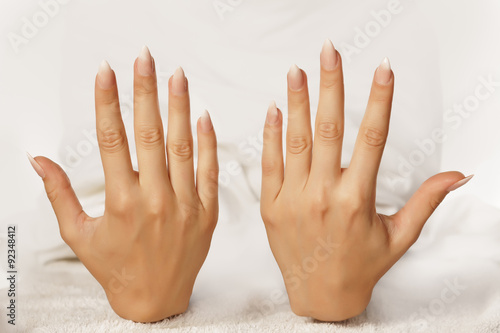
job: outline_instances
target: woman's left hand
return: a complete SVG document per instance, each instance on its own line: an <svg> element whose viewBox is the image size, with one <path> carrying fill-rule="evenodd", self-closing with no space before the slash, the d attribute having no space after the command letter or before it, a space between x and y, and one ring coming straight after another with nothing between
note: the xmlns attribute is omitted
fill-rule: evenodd
<svg viewBox="0 0 500 333"><path fill-rule="evenodd" d="M388 134L394 84L394 77L387 59L376 70L368 105L358 135L352 159L348 168L341 168L341 156L344 120L344 90L341 57L328 40L321 51L320 95L313 144L306 74L294 65L288 74L288 123L286 139L286 168L283 161L282 146L282 114L273 104L269 108L264 131L264 147L262 161L262 182L261 211L272 251L283 275L292 309L297 314L325 321L340 321L360 314L368 304L375 284L417 239L426 221L448 193L469 180L461 172L448 172L436 175L425 182L403 208L393 216L378 215L375 208L377 174Z"/></svg>

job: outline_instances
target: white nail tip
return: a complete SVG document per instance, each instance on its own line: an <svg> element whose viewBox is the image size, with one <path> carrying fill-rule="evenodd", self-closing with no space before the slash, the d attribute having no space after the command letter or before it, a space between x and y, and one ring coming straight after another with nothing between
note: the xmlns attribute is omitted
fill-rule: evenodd
<svg viewBox="0 0 500 333"><path fill-rule="evenodd" d="M205 120L209 119L210 118L209 114L207 110L204 110L202 113L201 118Z"/></svg>
<svg viewBox="0 0 500 333"><path fill-rule="evenodd" d="M391 68L390 62L388 58L386 56L381 63L380 66L380 67L384 69L390 70Z"/></svg>
<svg viewBox="0 0 500 333"><path fill-rule="evenodd" d="M323 44L323 49L329 49L333 50L334 49L333 44L330 39L325 39L324 43Z"/></svg>
<svg viewBox="0 0 500 333"><path fill-rule="evenodd" d="M175 71L174 73L174 77L177 78L181 78L185 77L184 71L183 71L182 67L178 67Z"/></svg>
<svg viewBox="0 0 500 333"><path fill-rule="evenodd" d="M146 45L144 45L141 50L140 55L139 53L139 58L142 60L148 60L152 57L151 56L149 49Z"/></svg>
<svg viewBox="0 0 500 333"><path fill-rule="evenodd" d="M109 64L106 60L102 60L102 62L100 64L99 68L99 72L102 73L108 71L112 70L111 69L110 65Z"/></svg>

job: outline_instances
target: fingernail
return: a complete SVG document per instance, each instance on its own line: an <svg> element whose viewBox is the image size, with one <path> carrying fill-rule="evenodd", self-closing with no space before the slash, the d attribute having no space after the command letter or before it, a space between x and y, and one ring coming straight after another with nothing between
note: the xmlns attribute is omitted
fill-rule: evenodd
<svg viewBox="0 0 500 333"><path fill-rule="evenodd" d="M112 87L113 85L113 79L112 70L109 64L106 60L103 60L100 65L99 68L98 73L98 77L97 81L100 88L103 89L108 89Z"/></svg>
<svg viewBox="0 0 500 333"><path fill-rule="evenodd" d="M461 187L465 185L467 183L472 179L474 175L469 175L471 176L466 177L463 179L457 182L451 186L447 189L447 192L450 192L456 190Z"/></svg>
<svg viewBox="0 0 500 333"><path fill-rule="evenodd" d="M292 65L289 71L287 76L288 78L288 84L290 89L294 91L298 91L302 88L304 84L304 80L302 72L296 64Z"/></svg>
<svg viewBox="0 0 500 333"><path fill-rule="evenodd" d="M212 122L209 114L207 110L205 110L202 114L200 118L200 125L202 132L206 133L210 132L213 128Z"/></svg>
<svg viewBox="0 0 500 333"><path fill-rule="evenodd" d="M326 39L323 45L322 50L320 54L320 63L323 68L328 71L334 70L337 64L338 60L338 58L337 53L334 47L332 42L328 39Z"/></svg>
<svg viewBox="0 0 500 333"><path fill-rule="evenodd" d="M375 75L375 81L380 84L387 84L391 81L392 73L390 63L388 58L386 56L377 69Z"/></svg>
<svg viewBox="0 0 500 333"><path fill-rule="evenodd" d="M45 176L45 174L42 168L38 162L27 152L26 153L28 158L32 166L38 175L43 179Z"/></svg>
<svg viewBox="0 0 500 333"><path fill-rule="evenodd" d="M149 76L153 74L153 60L149 50L147 46L144 45L139 55L138 59L137 68L139 73L143 76Z"/></svg>
<svg viewBox="0 0 500 333"><path fill-rule="evenodd" d="M174 73L172 80L172 93L175 95L182 95L187 91L187 87L185 75L183 69L179 66Z"/></svg>
<svg viewBox="0 0 500 333"><path fill-rule="evenodd" d="M277 124L279 120L279 116L275 101L272 101L269 106L268 109L267 114L266 121L269 125L273 125Z"/></svg>

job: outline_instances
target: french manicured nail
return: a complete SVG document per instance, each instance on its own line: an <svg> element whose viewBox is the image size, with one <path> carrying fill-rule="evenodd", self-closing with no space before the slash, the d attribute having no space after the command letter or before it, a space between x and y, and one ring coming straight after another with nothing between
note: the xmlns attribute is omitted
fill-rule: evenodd
<svg viewBox="0 0 500 333"><path fill-rule="evenodd" d="M154 73L153 66L153 60L149 50L147 46L143 46L138 58L137 68L139 73L143 76L150 76Z"/></svg>
<svg viewBox="0 0 500 333"><path fill-rule="evenodd" d="M213 129L213 125L209 114L207 110L205 110L202 114L200 118L200 123L201 131L205 133L207 133L211 131Z"/></svg>
<svg viewBox="0 0 500 333"><path fill-rule="evenodd" d="M184 72L182 68L178 67L174 73L172 80L172 93L175 95L183 95L187 90L187 84Z"/></svg>
<svg viewBox="0 0 500 333"><path fill-rule="evenodd" d="M389 83L392 77L392 73L390 63L388 58L386 56L377 69L375 75L375 81L380 84L384 85Z"/></svg>
<svg viewBox="0 0 500 333"><path fill-rule="evenodd" d="M467 183L472 179L474 175L469 175L471 176L466 177L463 179L457 182L451 186L447 189L447 192L450 192L456 190L461 187L465 185Z"/></svg>
<svg viewBox="0 0 500 333"><path fill-rule="evenodd" d="M26 153L28 158L30 162L30 163L36 172L42 179L45 177L45 173L43 169L37 161L27 152Z"/></svg>
<svg viewBox="0 0 500 333"><path fill-rule="evenodd" d="M320 54L320 63L323 68L328 71L334 70L338 62L338 58L336 50L334 47L332 42L328 39L326 39L323 45L322 50Z"/></svg>
<svg viewBox="0 0 500 333"><path fill-rule="evenodd" d="M302 71L300 70L298 66L294 64L295 65L292 65L287 75L289 88L293 91L298 91L303 87L304 83L304 79Z"/></svg>
<svg viewBox="0 0 500 333"><path fill-rule="evenodd" d="M103 60L100 65L99 68L98 73L98 77L97 81L100 88L103 89L108 89L112 87L114 83L113 74L112 70L109 64L106 60Z"/></svg>
<svg viewBox="0 0 500 333"><path fill-rule="evenodd" d="M270 125L274 125L278 123L279 121L279 116L277 108L275 101L272 101L269 106L268 109L267 113L266 122Z"/></svg>

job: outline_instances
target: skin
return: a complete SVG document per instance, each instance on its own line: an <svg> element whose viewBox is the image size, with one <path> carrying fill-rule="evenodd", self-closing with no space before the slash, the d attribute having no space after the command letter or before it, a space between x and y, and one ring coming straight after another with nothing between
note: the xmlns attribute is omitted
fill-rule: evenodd
<svg viewBox="0 0 500 333"><path fill-rule="evenodd" d="M341 321L362 313L369 302L375 284L418 238L425 222L455 184L465 178L461 172L447 172L436 175L427 180L399 212L389 217L376 213L376 179L388 133L394 85L394 76L390 68L379 67L376 71L366 111L358 135L352 159L348 168L341 168L341 155L344 120L344 94L341 55L327 41L321 53L320 94L313 141L306 73L293 66L288 75L288 126L286 134L286 168L283 160L282 145L282 113L271 104L268 112L264 132L264 143L262 163L262 183L261 212L272 251L282 273L293 312L301 316L308 316L323 321Z"/></svg>
<svg viewBox="0 0 500 333"><path fill-rule="evenodd" d="M168 134L166 145L159 108L156 75L153 60L144 49L134 66L134 124L139 172L133 170L124 127L120 112L115 74L109 67L102 66L96 78L95 92L96 122L99 146L105 177L105 215L96 218L90 217L84 212L64 171L55 163L45 157L37 157L36 161L43 170L45 188L58 220L62 237L104 289L112 309L121 317L139 322L154 322L183 312L187 309L196 277L207 255L218 216L218 204L217 191L218 169L216 149L216 137L208 114L201 117L197 124L199 153L196 183L193 162L193 144L190 122L190 111L187 81L179 68L169 82Z"/></svg>

